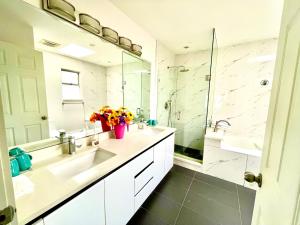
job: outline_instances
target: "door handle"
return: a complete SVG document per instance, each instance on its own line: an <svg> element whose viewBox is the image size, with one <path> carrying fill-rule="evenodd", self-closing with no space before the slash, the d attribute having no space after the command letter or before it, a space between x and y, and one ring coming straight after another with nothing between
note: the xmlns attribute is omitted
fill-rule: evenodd
<svg viewBox="0 0 300 225"><path fill-rule="evenodd" d="M262 185L262 175L263 174L259 173L258 176L255 176L253 173L249 172L245 172L244 175L244 180L250 183L256 182L258 185L258 187L261 187Z"/></svg>
<svg viewBox="0 0 300 225"><path fill-rule="evenodd" d="M47 120L48 119L47 116L45 116L45 115L40 118L43 120Z"/></svg>
<svg viewBox="0 0 300 225"><path fill-rule="evenodd" d="M13 206L8 206L8 207L2 210L0 210L0 225L5 225L11 223L13 220L16 210Z"/></svg>

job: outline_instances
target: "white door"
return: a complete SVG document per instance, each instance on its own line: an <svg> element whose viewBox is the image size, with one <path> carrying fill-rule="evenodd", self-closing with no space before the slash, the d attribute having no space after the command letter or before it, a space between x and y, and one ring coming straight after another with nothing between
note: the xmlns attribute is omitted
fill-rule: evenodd
<svg viewBox="0 0 300 225"><path fill-rule="evenodd" d="M0 200L0 211L9 206L9 205L15 207L15 202L13 189L12 180L10 173L9 158L8 158L6 141L5 136L4 121L2 105L1 98L0 99L0 168ZM10 224L15 225L17 224L17 219L15 215L14 220L14 221ZM0 219L0 224L1 222L1 217ZM1 96L1 91L0 94Z"/></svg>
<svg viewBox="0 0 300 225"><path fill-rule="evenodd" d="M44 139L49 137L48 120L42 120L47 118L47 111L45 85L43 67L42 53L29 49L24 49L8 43L0 41L0 89L2 93L2 98L5 121L5 125L7 138L7 145L12 146Z"/></svg>
<svg viewBox="0 0 300 225"><path fill-rule="evenodd" d="M300 225L300 0L286 0L282 20L277 61L276 65L274 81L268 119L261 170L263 178L261 188L257 193L253 217L252 221L252 225Z"/></svg>

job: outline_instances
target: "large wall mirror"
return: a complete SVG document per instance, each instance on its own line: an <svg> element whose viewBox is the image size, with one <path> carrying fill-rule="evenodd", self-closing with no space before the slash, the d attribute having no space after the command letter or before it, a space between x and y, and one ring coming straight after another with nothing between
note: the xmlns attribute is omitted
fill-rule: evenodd
<svg viewBox="0 0 300 225"><path fill-rule="evenodd" d="M97 111L102 105L108 105L115 108L123 106L127 107L134 113L142 113L145 119L149 118L150 94L150 64L138 57L81 29L51 15L22 1L12 0L0 2L0 26L1 30L0 37L0 87L5 119L8 146L14 146L52 138L58 135L58 130L63 129L70 133L75 134L85 132L90 129L94 129L94 125L89 122L89 118L92 112ZM99 125L96 129L101 129Z"/></svg>
<svg viewBox="0 0 300 225"><path fill-rule="evenodd" d="M123 105L127 107L131 111L135 114L138 119L143 119L147 120L150 116L150 74L151 76L150 69L151 65L147 62L140 59L130 54L123 52L122 62L123 72L123 91L124 89Z"/></svg>

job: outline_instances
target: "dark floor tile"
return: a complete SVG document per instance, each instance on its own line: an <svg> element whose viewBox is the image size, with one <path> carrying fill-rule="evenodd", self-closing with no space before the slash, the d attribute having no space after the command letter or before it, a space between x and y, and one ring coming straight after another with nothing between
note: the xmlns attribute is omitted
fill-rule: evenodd
<svg viewBox="0 0 300 225"><path fill-rule="evenodd" d="M180 173L187 176L195 176L193 175L197 172L177 165L174 165L172 169L170 170L173 172L175 172Z"/></svg>
<svg viewBox="0 0 300 225"><path fill-rule="evenodd" d="M191 176L186 176L185 174L177 172L173 170L171 170L166 176L163 181L169 183L169 184L182 189L188 189L192 181L193 177Z"/></svg>
<svg viewBox="0 0 300 225"><path fill-rule="evenodd" d="M241 216L243 223L243 225L251 225L253 211L256 193L256 191L239 185L237 187L240 204Z"/></svg>
<svg viewBox="0 0 300 225"><path fill-rule="evenodd" d="M145 210L146 209L140 208L135 214L132 218L127 224L128 225L168 225L164 223L164 222L154 215L153 215Z"/></svg>
<svg viewBox="0 0 300 225"><path fill-rule="evenodd" d="M217 223L210 220L206 217L195 212L190 209L183 207L179 215L176 225L222 225L219 223Z"/></svg>
<svg viewBox="0 0 300 225"><path fill-rule="evenodd" d="M195 178L195 179L211 184L219 187L220 188L226 189L227 191L236 192L236 184L234 183L223 180L209 175L197 172L196 171Z"/></svg>
<svg viewBox="0 0 300 225"><path fill-rule="evenodd" d="M188 190L189 189L183 188L181 187L173 184L167 180L166 181L162 181L154 191L160 194L161 194L179 204L182 204L185 196Z"/></svg>
<svg viewBox="0 0 300 225"><path fill-rule="evenodd" d="M231 192L226 189L221 188L217 186L194 179L190 189L190 193L191 192L195 194L200 195L205 198L213 200L221 203L239 210L239 206L237 192Z"/></svg>
<svg viewBox="0 0 300 225"><path fill-rule="evenodd" d="M175 221L178 214L180 210L181 205L167 198L160 194L156 193L152 193L151 195L142 206L144 208L150 213L153 215L157 216L157 218L160 218L164 223L169 224L174 224Z"/></svg>
<svg viewBox="0 0 300 225"><path fill-rule="evenodd" d="M194 194L193 192L189 192L184 202L184 206L192 210L197 213L201 216L205 216L206 217L210 220L216 223L218 223L224 225L241 225L240 216L239 210L228 206L214 200L205 198L200 195Z"/></svg>

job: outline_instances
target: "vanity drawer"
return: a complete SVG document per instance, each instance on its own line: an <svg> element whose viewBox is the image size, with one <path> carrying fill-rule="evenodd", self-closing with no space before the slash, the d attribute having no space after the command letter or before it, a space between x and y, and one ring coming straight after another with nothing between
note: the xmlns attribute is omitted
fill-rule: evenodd
<svg viewBox="0 0 300 225"><path fill-rule="evenodd" d="M134 175L135 177L145 169L145 167L146 167L153 162L154 158L154 152L152 147L151 149L147 150L147 151L140 155L131 162L132 163L132 167L134 171Z"/></svg>
<svg viewBox="0 0 300 225"><path fill-rule="evenodd" d="M135 197L134 202L135 207L135 211L137 211L144 202L149 196L151 194L155 187L155 183L153 178L148 181L148 182L142 189Z"/></svg>
<svg viewBox="0 0 300 225"><path fill-rule="evenodd" d="M154 175L154 163L152 160L151 164L150 164L145 168L144 169L141 173L136 176L134 181L135 185L134 187L135 189L135 193L133 194L137 195L150 180L153 179Z"/></svg>

